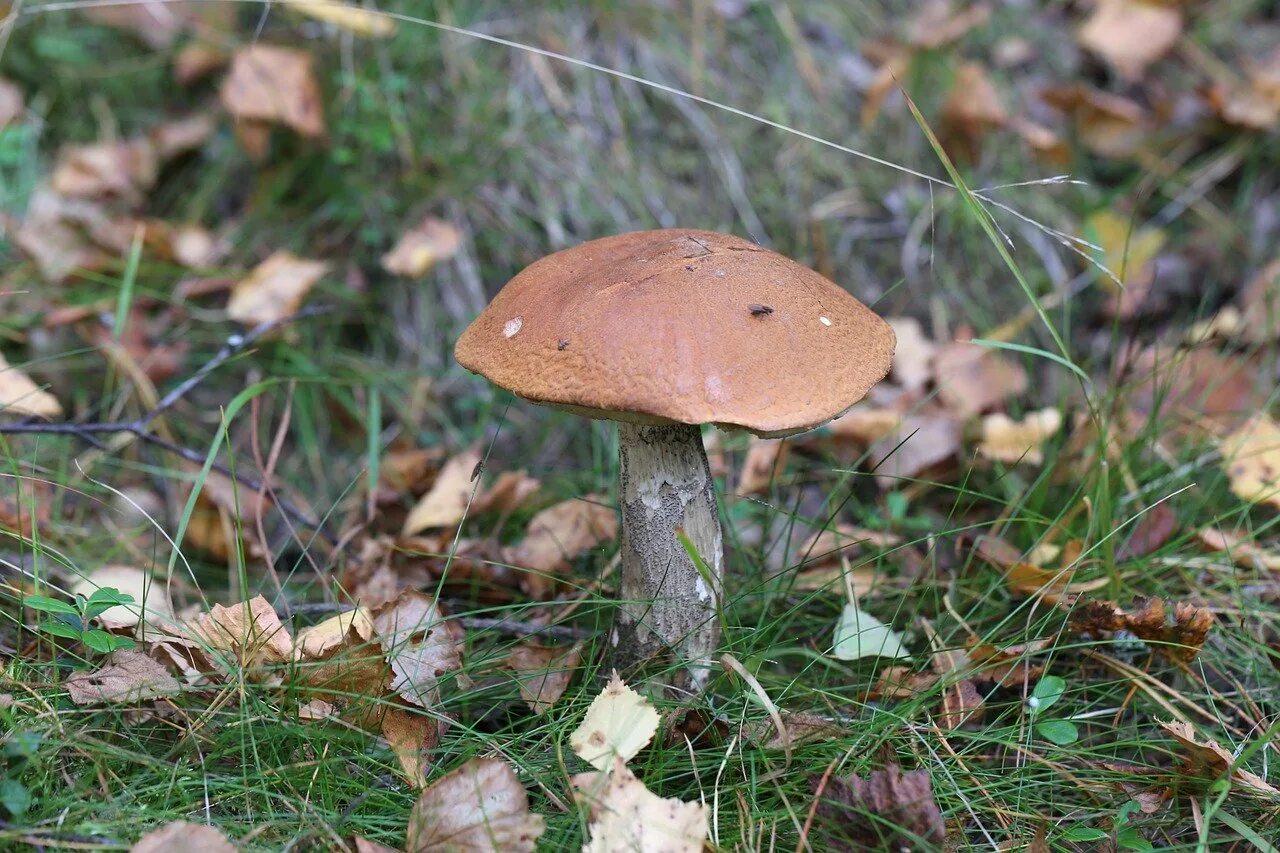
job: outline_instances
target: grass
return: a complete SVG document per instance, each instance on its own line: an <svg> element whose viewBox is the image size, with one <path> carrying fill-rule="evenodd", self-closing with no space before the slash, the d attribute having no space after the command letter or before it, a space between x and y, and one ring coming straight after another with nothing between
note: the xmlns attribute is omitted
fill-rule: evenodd
<svg viewBox="0 0 1280 853"><path fill-rule="evenodd" d="M235 249L222 274L233 275L280 247L338 262L313 299L338 306L226 365L165 421L177 441L258 474L253 448L286 437L275 479L336 531L361 520L372 463L394 439L455 451L481 441L491 471L526 468L543 480L545 501L614 490L616 449L612 428L511 400L452 364L450 344L497 284L543 253L607 232L677 223L747 233L827 272L883 314L929 317L940 330L993 329L1027 307L1040 317L1006 351L1037 379L1018 406L1060 405L1112 430L1133 383L1105 381L1114 356L1134 335L1148 341L1216 308L1265 252L1249 234L1250 213L1275 195L1276 152L1265 139L1235 138L1189 151L1168 140L1160 171L1075 154L1070 173L1089 182L996 191L1033 220L1077 234L1083 215L1106 206L1160 218L1228 151L1241 165L1163 224L1175 240L1224 247L1192 292L1158 328L1098 323L1093 289L1045 308L1038 300L1096 273L1060 259L1042 233L997 219L1018 245L1009 252L972 195L929 186L802 138L623 79L415 25L386 42L336 40L273 12L259 37L303 44L319 58L330 133L323 147L276 135L271 160L257 167L238 149L226 124L201 152L167 167L146 212L223 228ZM963 456L956 471L878 490L861 459L820 447L796 453L764 497L740 498L721 482L731 588L725 646L780 709L821 715L840 729L787 755L743 736L771 726L765 706L735 673L718 670L704 697L661 707L690 714L631 764L652 791L708 803L719 849L796 849L822 773L865 775L891 761L926 771L958 849L1025 848L1042 829L1054 850L1099 849L1069 831L1133 825L1158 849L1244 849L1280 839L1275 803L1177 772L1181 754L1156 723L1186 718L1268 780L1279 691L1275 575L1201 552L1194 532L1211 523L1274 541L1276 515L1234 499L1209 442L1172 436L1195 412L1157 410L1118 449L1057 438L1041 466L1002 467ZM297 721L294 695L246 679L184 695L159 714L74 707L60 682L88 662L25 629L12 596L4 604L4 730L38 736L5 753L4 773L32 793L30 810L0 824L0 845L125 850L145 828L173 819L211 820L250 850L337 848L354 834L399 846L416 792L400 779L391 750L365 731ZM1046 175L1008 133L989 138L977 163L942 166L929 137L957 62L1014 35L1032 39L1051 80L1086 74L1053 46L1058 35L1004 6L959 46L925 53L905 81L920 114L890 110L863 129L838 62L870 35L892 31L906 4L804 5L805 37L761 3L736 20L692 18L606 3L557 3L527 14L483 2L414 4L414 14L637 74L971 187L996 187ZM226 601L260 592L277 602L334 601L334 569L307 532L277 538L271 563L283 589L245 552L218 561L182 540L197 471L146 445L101 454L65 437L3 437L7 495L37 506L46 487L54 519L34 536L5 531L0 557L59 584L106 563L169 565L187 602ZM203 106L214 90L170 85L168 57L67 12L25 14L0 56L0 71L21 83L38 118L0 134L3 209L18 215L62 144L141 132L165 115ZM1060 747L1037 734L1026 701L1035 680L985 688L982 721L944 732L937 710L945 682L895 703L868 698L880 665L826 656L843 589L800 590L784 567L811 531L838 520L902 536L904 545L866 552L882 580L862 606L906 633L916 669L928 669L929 649L960 649L975 638L1002 648L1049 639L1037 661L1067 686L1052 715L1077 723L1080 740ZM572 805L568 776L583 769L566 742L596 692L611 596L592 584L611 560L611 546L580 560L566 594L587 596L573 623L590 633L583 670L547 716L533 717L497 661L518 638L474 630L467 639L468 689L448 682L440 712L454 721L435 752L432 778L473 756L497 752L518 768L535 810L548 818L547 849L577 849L586 820ZM188 343L187 370L204 362L233 330L217 311L173 296L183 271L144 254L52 292L12 248L7 259L0 327L13 361L48 382L68 409L91 419L143 414L146 389L71 331L41 328L46 305L105 303L118 319L146 299L157 339ZM973 558L965 537L994 530L1024 551L1046 540L1085 542L1081 573L1109 580L1102 594L1123 605L1153 595L1210 606L1218 621L1200 656L1181 665L1131 637L1088 637L1064 630L1069 613L1010 591L1001 572ZM429 211L466 225L464 253L422 281L394 280L377 263L401 229ZM1233 1L1195 18L1188 39L1222 57L1263 5ZM1166 498L1178 517L1177 532L1152 555L1116 557L1144 510ZM449 596L453 615L527 617L539 605L481 585ZM531 511L467 521L466 534L518 538ZM813 849L838 849L850 823L817 817L807 835ZM1154 813L1121 814L1136 796L1169 791ZM1086 405L1062 355L1095 381ZM734 471L747 446L744 436L722 436ZM144 505L178 549L116 489ZM259 9L244 5L241 33L251 32ZM1021 72L1001 72L996 82L1012 92ZM822 70L816 84L804 74L806 55Z"/></svg>

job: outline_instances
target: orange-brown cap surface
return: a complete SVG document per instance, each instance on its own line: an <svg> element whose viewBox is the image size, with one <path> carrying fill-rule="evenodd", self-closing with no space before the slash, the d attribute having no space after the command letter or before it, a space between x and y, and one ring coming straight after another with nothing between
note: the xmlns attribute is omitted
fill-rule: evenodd
<svg viewBox="0 0 1280 853"><path fill-rule="evenodd" d="M454 354L461 365L524 398L614 420L645 422L712 423L765 435L786 435L823 424L862 398L888 371L896 338L888 324L838 286L807 267L740 238L712 232L674 229L629 233L596 240L541 258L511 280L458 340Z"/></svg>

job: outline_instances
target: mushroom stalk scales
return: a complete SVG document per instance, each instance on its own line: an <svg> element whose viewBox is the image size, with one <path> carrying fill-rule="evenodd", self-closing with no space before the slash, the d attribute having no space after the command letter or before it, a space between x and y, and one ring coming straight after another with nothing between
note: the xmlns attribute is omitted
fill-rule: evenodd
<svg viewBox="0 0 1280 853"><path fill-rule="evenodd" d="M664 657L689 666L693 684L704 682L720 635L717 613L722 595L722 537L713 480L698 427L684 424L646 425L619 423L620 498L622 519L621 564L621 600L611 639L615 664L626 669ZM691 556L682 535L700 558L700 567Z"/></svg>

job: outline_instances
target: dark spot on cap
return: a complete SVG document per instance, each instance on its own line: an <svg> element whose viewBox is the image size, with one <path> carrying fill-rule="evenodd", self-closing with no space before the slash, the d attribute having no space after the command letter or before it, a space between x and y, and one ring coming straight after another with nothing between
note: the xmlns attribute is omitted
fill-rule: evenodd
<svg viewBox="0 0 1280 853"><path fill-rule="evenodd" d="M559 339L557 345L557 350L562 351L566 349L569 345L569 341L565 339Z"/></svg>

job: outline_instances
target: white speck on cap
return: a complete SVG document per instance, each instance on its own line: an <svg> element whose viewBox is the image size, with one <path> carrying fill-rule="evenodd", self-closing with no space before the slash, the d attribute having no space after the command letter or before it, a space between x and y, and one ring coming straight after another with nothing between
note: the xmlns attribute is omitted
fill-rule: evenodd
<svg viewBox="0 0 1280 853"><path fill-rule="evenodd" d="M511 338L521 330L523 323L522 317L518 316L504 323L503 331L504 337Z"/></svg>
<svg viewBox="0 0 1280 853"><path fill-rule="evenodd" d="M832 326L832 321L826 316L820 316L820 322L825 326Z"/></svg>

